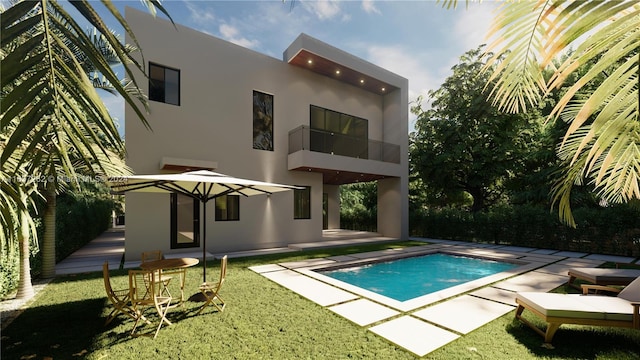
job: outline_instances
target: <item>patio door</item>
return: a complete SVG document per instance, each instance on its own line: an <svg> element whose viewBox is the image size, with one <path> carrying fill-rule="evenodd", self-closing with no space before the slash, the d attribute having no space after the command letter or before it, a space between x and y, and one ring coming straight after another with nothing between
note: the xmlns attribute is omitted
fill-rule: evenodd
<svg viewBox="0 0 640 360"><path fill-rule="evenodd" d="M184 248L199 247L200 239L200 205L199 201L185 195L176 193L171 193L171 249Z"/></svg>

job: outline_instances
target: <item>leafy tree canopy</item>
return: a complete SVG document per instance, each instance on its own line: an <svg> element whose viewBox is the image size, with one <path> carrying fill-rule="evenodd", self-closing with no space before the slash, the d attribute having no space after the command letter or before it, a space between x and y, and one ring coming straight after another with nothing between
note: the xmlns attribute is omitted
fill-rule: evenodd
<svg viewBox="0 0 640 360"><path fill-rule="evenodd" d="M509 180L525 171L524 162L539 139L543 119L536 110L525 114L511 114L500 111L487 100L483 90L489 78L489 74L480 72L485 65L482 46L464 54L460 59L460 63L452 68L453 74L447 78L439 89L428 93L430 107L422 108L421 98L411 109L418 117L415 132L411 134L410 163L413 171L431 191L452 199L463 199L466 192L473 198L472 211L481 211L504 197L505 185Z"/></svg>

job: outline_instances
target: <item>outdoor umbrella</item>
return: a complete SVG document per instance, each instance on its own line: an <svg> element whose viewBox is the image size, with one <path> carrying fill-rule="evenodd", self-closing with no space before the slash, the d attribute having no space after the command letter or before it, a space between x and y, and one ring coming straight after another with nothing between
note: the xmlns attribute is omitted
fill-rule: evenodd
<svg viewBox="0 0 640 360"><path fill-rule="evenodd" d="M300 187L233 177L206 170L195 171L173 174L135 175L109 179L109 184L114 192L121 193L133 191L140 192L158 192L169 193L176 192L198 200L204 204L202 227L203 235L202 247L203 251L203 282L206 282L206 205L208 201L224 195L233 195L252 196L296 189Z"/></svg>

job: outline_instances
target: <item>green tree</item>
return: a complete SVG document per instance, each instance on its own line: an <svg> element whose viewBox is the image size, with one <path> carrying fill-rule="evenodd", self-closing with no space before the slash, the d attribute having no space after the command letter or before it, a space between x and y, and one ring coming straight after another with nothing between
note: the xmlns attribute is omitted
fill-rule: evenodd
<svg viewBox="0 0 640 360"><path fill-rule="evenodd" d="M340 186L340 205L341 227L345 224L351 224L349 226L354 230L371 230L377 223L377 182L364 182L362 183L353 183ZM352 228L358 225L362 228Z"/></svg>
<svg viewBox="0 0 640 360"><path fill-rule="evenodd" d="M567 83L567 79L579 72L579 77L569 88L553 109L549 119L562 119L568 126L557 152L564 165L563 177L552 189L552 201L559 206L559 216L566 223L575 226L571 208L571 192L576 185L588 184L606 203L621 203L640 198L640 130L639 107L640 43L640 1L584 1L550 0L531 2L506 2L495 19L493 29L489 35L500 34L487 50L497 54L488 61L484 70L491 75L488 85L493 103L506 111L521 112L535 107L551 92ZM571 47L576 47L557 67L552 62ZM553 75L547 79L544 75L544 70L551 68ZM594 66L583 72L583 65L594 62ZM445 6L450 6L457 1L444 1Z"/></svg>
<svg viewBox="0 0 640 360"><path fill-rule="evenodd" d="M429 92L430 107L423 110L420 98L416 105L412 107L412 112L418 116L415 133L411 134L410 164L412 173L416 173L428 188L441 199L464 199L464 193L468 194L474 199L470 209L474 212L484 210L504 197L505 185L509 180L521 174L524 169L524 162L531 150L531 144L536 142L540 132L541 118L536 111L525 114L511 114L502 112L487 102L483 90L489 75L480 72L485 65L482 46L464 54L460 59L460 63L452 68L453 74L447 78L438 90Z"/></svg>
<svg viewBox="0 0 640 360"><path fill-rule="evenodd" d="M0 135L2 175L0 221L7 225L0 233L1 241L8 245L13 242L20 242L20 249L29 236L27 228L30 219L17 221L29 215L27 199L39 196L38 189L19 180L24 175L45 179L53 184L40 186L50 194L65 185L58 181L62 177L73 182L78 178L76 169L83 168L94 174L108 174L119 169L118 159L114 162L113 151L123 152L123 145L113 120L96 92L92 81L87 75L87 64L98 71L131 106L145 125L146 100L135 83L119 80L103 55L90 38L56 0L18 1L0 14L1 32L0 39L2 67L1 83L2 89L2 107L0 117ZM100 33L124 66L127 76L133 80L132 67L143 68L108 28L88 0L69 2ZM110 1L102 1L104 5L135 41L135 37L119 12ZM154 13L156 7L167 14L158 1L143 1ZM19 287L30 286L30 279L22 275Z"/></svg>

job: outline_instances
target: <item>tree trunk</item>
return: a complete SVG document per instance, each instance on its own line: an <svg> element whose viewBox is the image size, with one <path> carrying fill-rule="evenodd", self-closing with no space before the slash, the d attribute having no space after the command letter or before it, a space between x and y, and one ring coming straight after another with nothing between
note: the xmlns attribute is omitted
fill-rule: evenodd
<svg viewBox="0 0 640 360"><path fill-rule="evenodd" d="M52 278L55 276L56 244L56 240L55 236L56 232L56 192L53 183L49 183L45 192L46 206L44 214L44 233L42 247L42 278Z"/></svg>
<svg viewBox="0 0 640 360"><path fill-rule="evenodd" d="M469 188L467 190L472 197L473 199L473 203L471 209L472 212L478 212L483 210L485 206L484 203L484 193L482 188Z"/></svg>
<svg viewBox="0 0 640 360"><path fill-rule="evenodd" d="M17 296L15 297L18 299L28 299L34 296L34 292L31 281L30 267L29 234L29 226L26 211L28 210L20 210L20 224L18 238L20 262L20 271ZM24 199L23 203L26 204L26 195L22 194Z"/></svg>

